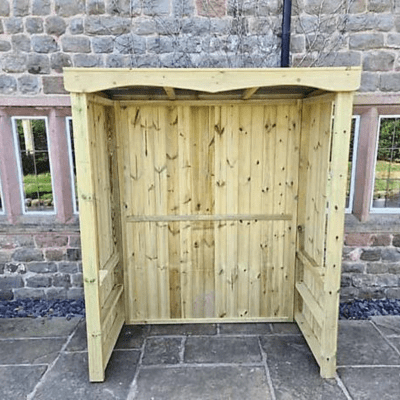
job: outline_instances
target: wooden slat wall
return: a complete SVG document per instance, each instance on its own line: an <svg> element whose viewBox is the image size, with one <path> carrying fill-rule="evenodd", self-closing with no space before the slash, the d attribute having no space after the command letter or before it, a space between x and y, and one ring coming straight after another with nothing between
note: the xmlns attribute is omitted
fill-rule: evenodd
<svg viewBox="0 0 400 400"><path fill-rule="evenodd" d="M128 318L131 322L225 318L230 319L279 318L283 320L292 318L293 284L295 229L299 140L300 108L292 102L285 107L256 105L249 106L229 105L219 107L193 106L164 107L160 106L126 107L121 113L121 128L126 149L124 153L126 167L124 174L126 181L124 192L127 216L134 222L126 222L129 293ZM167 221L166 215L182 216L189 215L228 215L227 220L213 221ZM231 218L236 215L267 215L276 215L271 221L266 220ZM160 220L139 222L141 216L163 216Z"/></svg>

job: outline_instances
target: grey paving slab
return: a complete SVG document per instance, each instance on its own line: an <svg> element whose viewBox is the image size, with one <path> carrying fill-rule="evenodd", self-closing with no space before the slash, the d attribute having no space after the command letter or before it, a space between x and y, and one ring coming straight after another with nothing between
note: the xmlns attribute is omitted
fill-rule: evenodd
<svg viewBox="0 0 400 400"><path fill-rule="evenodd" d="M183 338L159 337L153 337L147 339L145 347L144 352L142 363L145 365L164 364L175 364L179 363L180 359L180 351Z"/></svg>
<svg viewBox="0 0 400 400"><path fill-rule="evenodd" d="M82 319L79 323L70 341L69 341L65 350L68 351L83 351L87 350L87 342L86 327L86 323L84 319Z"/></svg>
<svg viewBox="0 0 400 400"><path fill-rule="evenodd" d="M226 334L241 335L239 334L252 335L267 334L272 332L271 329L271 324L267 323L223 323L225 324L220 324L219 328L220 334Z"/></svg>
<svg viewBox="0 0 400 400"><path fill-rule="evenodd" d="M261 367L249 367L232 365L234 366L190 367L178 367L166 368L152 367L140 370L136 384L136 394L133 398L137 400L219 400L242 400L246 399L257 400L268 400L272 398L269 391L265 370Z"/></svg>
<svg viewBox="0 0 400 400"><path fill-rule="evenodd" d="M337 360L338 366L353 365L400 365L400 357L379 333L369 321L339 321L339 330Z"/></svg>
<svg viewBox="0 0 400 400"><path fill-rule="evenodd" d="M285 336L262 336L261 341L262 347L267 356L267 361L273 386L275 390L275 395L277 400L287 400L291 399L306 400L346 400L346 397L334 379L324 379L320 377L319 368L303 337L299 335L287 335Z"/></svg>
<svg viewBox="0 0 400 400"><path fill-rule="evenodd" d="M249 336L245 337L226 337L221 336L217 337L188 337L185 346L184 361L188 363L259 363L262 361L262 357L257 338Z"/></svg>
<svg viewBox="0 0 400 400"><path fill-rule="evenodd" d="M274 324L269 324L271 325L271 329L273 334L292 334L297 335L301 334L301 332L296 323L272 323Z"/></svg>
<svg viewBox="0 0 400 400"><path fill-rule="evenodd" d="M379 316L375 317L370 318L372 321L385 336L393 335L400 336L400 316Z"/></svg>
<svg viewBox="0 0 400 400"><path fill-rule="evenodd" d="M217 332L217 324L165 324L161 325L150 325L150 335L215 335Z"/></svg>
<svg viewBox="0 0 400 400"><path fill-rule="evenodd" d="M145 338L148 334L151 328L147 325L125 325L122 329L117 342L115 348L120 349L137 349L142 347Z"/></svg>
<svg viewBox="0 0 400 400"><path fill-rule="evenodd" d="M82 318L77 317L69 320L65 318L51 318L53 319L39 318L34 319L28 318L0 319L0 338L4 339L43 337L64 337L69 336Z"/></svg>
<svg viewBox="0 0 400 400"><path fill-rule="evenodd" d="M389 337L388 339L391 344L395 346L399 353L400 353L400 337Z"/></svg>
<svg viewBox="0 0 400 400"><path fill-rule="evenodd" d="M117 351L113 353L106 371L106 380L102 383L90 383L88 377L87 352L62 354L52 369L45 376L34 397L34 400L75 400L79 399L90 400L96 400L100 399L105 400L126 399L128 395L131 382L133 381L139 358L139 352L135 350L128 350L124 351Z"/></svg>
<svg viewBox="0 0 400 400"><path fill-rule="evenodd" d="M15 364L48 364L54 361L66 341L66 338L45 338L41 339L32 339L14 340L0 341L0 365Z"/></svg>
<svg viewBox="0 0 400 400"><path fill-rule="evenodd" d="M400 368L392 367L368 368L339 368L338 373L349 392L353 400L400 400Z"/></svg>
<svg viewBox="0 0 400 400"><path fill-rule="evenodd" d="M0 367L0 398L3 400L9 400L26 399L26 396L33 391L37 383L45 372L47 368L46 366L9 366L5 367Z"/></svg>

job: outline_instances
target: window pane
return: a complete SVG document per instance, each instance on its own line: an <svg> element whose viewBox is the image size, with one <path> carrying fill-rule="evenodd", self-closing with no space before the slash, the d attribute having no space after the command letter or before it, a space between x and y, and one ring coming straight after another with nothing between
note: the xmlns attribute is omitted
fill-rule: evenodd
<svg viewBox="0 0 400 400"><path fill-rule="evenodd" d="M358 125L359 117L353 117L352 120L351 134L350 143L349 155L347 184L346 193L346 203L345 207L347 212L351 212L354 187L355 173L356 153L357 149L358 133Z"/></svg>
<svg viewBox="0 0 400 400"><path fill-rule="evenodd" d="M380 126L377 151L377 158L375 170L375 180L373 198L373 209L380 208L388 208L400 210L400 117L382 117L380 120Z"/></svg>
<svg viewBox="0 0 400 400"><path fill-rule="evenodd" d="M42 211L54 211L53 198L53 192L50 165L47 136L46 121L44 118L36 119L31 119L23 118L14 120L14 129L16 129L18 134L23 186L25 212Z"/></svg>
<svg viewBox="0 0 400 400"><path fill-rule="evenodd" d="M0 213L3 213L4 212L3 203L2 191L1 180L0 183Z"/></svg>
<svg viewBox="0 0 400 400"><path fill-rule="evenodd" d="M72 118L68 118L68 128L70 147L71 156L70 159L72 163L72 168L71 170L73 186L73 193L75 197L74 202L75 202L74 206L76 211L80 210L79 209L78 196L77 186L76 171L75 151L74 147L73 134L73 129Z"/></svg>

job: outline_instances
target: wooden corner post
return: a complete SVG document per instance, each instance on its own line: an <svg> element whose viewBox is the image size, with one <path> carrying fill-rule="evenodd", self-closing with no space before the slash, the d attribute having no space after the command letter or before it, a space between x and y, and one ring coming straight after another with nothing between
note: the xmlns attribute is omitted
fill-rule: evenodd
<svg viewBox="0 0 400 400"><path fill-rule="evenodd" d="M351 124L353 92L340 92L336 94L335 102L334 123L332 135L331 154L328 182L328 193L326 243L325 275L324 284L324 319L322 323L321 352L321 376L325 378L333 378L336 373L336 361L339 305L341 270L342 249L343 245L344 227L345 194L346 188L348 164L349 145L351 133Z"/></svg>

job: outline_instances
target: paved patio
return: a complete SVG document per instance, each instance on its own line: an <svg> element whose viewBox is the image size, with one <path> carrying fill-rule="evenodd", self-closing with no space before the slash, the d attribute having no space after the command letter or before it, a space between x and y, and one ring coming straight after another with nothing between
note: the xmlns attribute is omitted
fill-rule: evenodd
<svg viewBox="0 0 400 400"><path fill-rule="evenodd" d="M400 400L400 317L376 317L369 321L340 321L340 329L338 357L338 373L336 379L326 380L320 378L318 367L295 324L230 324L125 326L121 334L107 369L105 383L88 383L85 321L76 317L68 322L65 318L43 319L0 319L0 400L66 400L151 399L196 400L272 399L281 400L299 399L310 400L328 399L333 400Z"/></svg>

